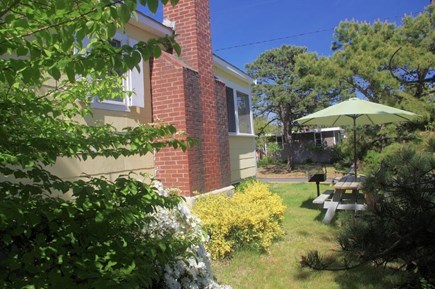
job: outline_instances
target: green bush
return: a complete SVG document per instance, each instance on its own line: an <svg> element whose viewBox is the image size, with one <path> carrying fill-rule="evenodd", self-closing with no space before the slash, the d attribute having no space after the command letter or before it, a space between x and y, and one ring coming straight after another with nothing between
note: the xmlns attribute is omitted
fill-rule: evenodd
<svg viewBox="0 0 435 289"><path fill-rule="evenodd" d="M185 239L153 238L152 234L144 229L154 218L149 214L159 207L170 209L177 205L181 198L160 196L155 188L138 180L138 176L121 176L112 181L102 177L85 177L78 179L64 179L53 166L59 159L75 161L69 163L72 168L75 162L101 158L136 157L154 153L165 147L186 149L192 142L180 135L173 125L134 123L133 127L116 127L97 117L93 118L92 102L95 95L101 100L132 96L132 92L125 90L120 75L141 66L141 62L160 55L163 48L180 52L179 47L171 37L152 38L116 48L108 41L117 31L123 31L138 4L136 0L110 1L1 1L0 56L0 288L41 288L159 288L164 266L179 256L185 256L189 244ZM142 1L153 12L163 0ZM123 126L124 122L114 122Z"/></svg>
<svg viewBox="0 0 435 289"><path fill-rule="evenodd" d="M361 214L358 219L352 218L342 218L343 225L338 240L342 250L331 258L325 258L320 256L317 251L313 251L303 258L303 264L316 269L324 269L335 270L355 268L368 263L378 266L388 267L397 272L397 276L404 280L400 288L432 288L435 283L435 248L434 244L435 230L435 155L431 152L410 144L392 144L381 153L370 152L366 160L366 170L367 176L363 184L363 190L373 196L375 201L370 209Z"/></svg>
<svg viewBox="0 0 435 289"><path fill-rule="evenodd" d="M280 197L270 192L266 184L256 181L251 181L239 186L233 197L228 197L223 194L204 197L196 201L193 211L202 221L204 229L209 233L210 239L207 245L207 249L211 254L213 259L229 257L234 250L243 247L251 247L261 250L267 250L270 246L273 240L279 237L284 233L280 225L285 208Z"/></svg>
<svg viewBox="0 0 435 289"><path fill-rule="evenodd" d="M133 179L119 178L109 186L105 180L94 179L87 185L83 183L75 189L75 199L71 201L54 197L30 196L1 194L0 211L0 288L87 288L147 288L162 278L163 266L183 254L189 246L187 242L173 238L162 239L154 238L144 229L152 220L150 214L157 207L173 208L180 201L179 197L161 197L154 188Z"/></svg>

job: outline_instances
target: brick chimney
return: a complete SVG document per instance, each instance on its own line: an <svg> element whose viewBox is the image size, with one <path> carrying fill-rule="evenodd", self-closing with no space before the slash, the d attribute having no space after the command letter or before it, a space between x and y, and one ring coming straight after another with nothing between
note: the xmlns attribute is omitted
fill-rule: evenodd
<svg viewBox="0 0 435 289"><path fill-rule="evenodd" d="M169 4L164 7L163 14L166 23L173 23L175 30L176 40L182 48L180 57L166 54L156 60L154 66L152 74L153 98L153 112L154 116L174 124L177 128L185 131L191 136L199 140L199 144L185 153L178 151L164 150L156 154L157 177L162 180L165 186L181 188L184 195L191 195L194 190L202 193L224 188L230 186L230 170L229 147L225 94L225 86L221 83L216 81L213 72L213 56L211 46L210 19L209 0L181 0L174 7ZM157 89L163 86L170 87L163 93Z"/></svg>
<svg viewBox="0 0 435 289"><path fill-rule="evenodd" d="M174 7L169 4L164 7L163 14L164 19L174 24L176 36L176 40L180 45L182 49L181 57L183 61L202 75L205 73L204 77L213 77L213 61L211 45L210 20L209 0L180 0L176 6Z"/></svg>

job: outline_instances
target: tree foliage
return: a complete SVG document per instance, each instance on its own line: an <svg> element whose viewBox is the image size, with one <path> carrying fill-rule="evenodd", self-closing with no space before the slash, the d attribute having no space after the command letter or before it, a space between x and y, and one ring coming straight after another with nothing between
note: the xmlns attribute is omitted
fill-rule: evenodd
<svg viewBox="0 0 435 289"><path fill-rule="evenodd" d="M322 97L321 95L313 93L313 90L302 82L295 67L296 59L304 54L308 54L306 48L291 46L282 46L282 47L264 52L252 63L247 65L247 73L256 80L258 84L253 87L254 101L254 114L257 116L262 116L271 123L278 121L282 125L282 129L284 144L287 148L289 152L288 157L288 168L292 169L293 165L292 150L291 148L292 142L293 121L307 113L313 112L315 108L321 105Z"/></svg>
<svg viewBox="0 0 435 289"><path fill-rule="evenodd" d="M103 99L117 97L122 89L120 74L137 67L140 61L159 56L162 49L173 49L179 52L179 46L169 37L139 42L133 46L124 45L119 48L112 47L108 40L114 36L117 30L122 31L137 7L136 0L72 1L26 1L4 0L0 9L0 199L0 288L148 288L161 277L162 266L177 255L181 256L187 246L182 240L149 238L143 227L152 220L148 214L158 206L170 208L180 202L178 197L163 197L156 193L156 189L140 181L141 177L130 174L110 181L102 177L85 177L79 180L63 180L46 169L61 157L83 160L100 156L117 158L121 156L143 155L168 146L184 149L191 143L190 139L175 137L176 131L173 126L144 124L119 131L110 125L88 126L80 119L93 116L90 104L93 95ZM140 0L154 13L160 3L167 4L168 0ZM89 44L83 45L85 38ZM170 0L173 5L178 1Z"/></svg>
<svg viewBox="0 0 435 289"><path fill-rule="evenodd" d="M387 266L399 272L403 277L403 288L433 288L435 284L435 277L433 269L435 265L435 246L433 240L435 236L435 159L432 152L421 151L424 146L420 146L418 153L414 147L407 145L403 146L394 145L375 157L372 156L363 190L370 193L376 202L373 208L355 220L347 219L338 239L342 249L341 253L337 255L334 262L321 257L317 252L312 252L303 258L303 264L316 269L336 270L353 268L364 264L371 263L377 266Z"/></svg>
<svg viewBox="0 0 435 289"><path fill-rule="evenodd" d="M399 26L391 23L377 21L371 24L366 22L344 21L335 29L335 41L332 46L335 53L330 57L323 57L318 59L304 55L298 59L296 66L307 85L320 93L329 95L331 103L352 97L365 97L371 101L396 107L415 112L421 116L417 122L400 125L393 125L373 126L366 128L360 128L359 134L366 137L358 147L358 154L361 160L370 148L375 148L379 151L386 146L396 141L408 141L415 138L414 131L424 129L433 130L435 110L435 55L435 20L434 7L428 7L426 11L415 17L408 16L403 18L403 25ZM351 137L344 140L345 144L338 149L346 153L351 152L345 148L352 148Z"/></svg>
<svg viewBox="0 0 435 289"><path fill-rule="evenodd" d="M312 74L312 84L316 86L317 80L321 85L324 79L328 77L330 87L340 91L343 99L351 95L357 96L362 95L371 101L385 104L414 111L433 121L434 110L435 56L435 20L434 7L428 7L426 11L415 17L408 16L403 18L403 25L397 26L391 23L378 21L372 24L366 22L344 21L336 28L332 48L335 54L316 63L306 59L298 64L302 73L307 72Z"/></svg>

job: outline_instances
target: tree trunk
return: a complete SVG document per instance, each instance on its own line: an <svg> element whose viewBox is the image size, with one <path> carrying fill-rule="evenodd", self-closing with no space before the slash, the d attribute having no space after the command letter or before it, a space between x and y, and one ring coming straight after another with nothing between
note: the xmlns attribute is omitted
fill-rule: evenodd
<svg viewBox="0 0 435 289"><path fill-rule="evenodd" d="M290 172L294 170L293 150L293 144L291 135L290 134L290 139L287 145L287 164L287 170Z"/></svg>
<svg viewBox="0 0 435 289"><path fill-rule="evenodd" d="M294 170L293 151L293 141L291 132L292 128L292 127L289 120L285 120L283 123L283 142L284 148L287 153L287 170L290 172Z"/></svg>

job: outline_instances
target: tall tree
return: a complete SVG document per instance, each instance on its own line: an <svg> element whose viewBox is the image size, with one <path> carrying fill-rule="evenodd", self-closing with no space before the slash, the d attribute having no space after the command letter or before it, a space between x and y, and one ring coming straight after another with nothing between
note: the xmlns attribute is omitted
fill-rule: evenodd
<svg viewBox="0 0 435 289"><path fill-rule="evenodd" d="M90 177L77 180L66 181L49 172L46 168L55 163L57 158L64 157L79 159L141 155L169 146L186 148L187 141L172 137L176 131L173 126L140 125L120 132L110 125L87 126L80 121L83 116L91 117L90 96L97 95L102 99L118 97L123 88L119 74L138 67L140 60L159 56L162 48L169 45L179 52L179 47L171 38L153 39L130 46L113 47L108 40L114 36L117 30L122 31L136 9L137 0L110 1L85 0L63 1L3 0L0 9L0 248L0 288L151 288L162 276L162 266L176 255L182 254L186 246L185 241L153 238L144 229L151 220L149 215L157 206L174 207L180 199L174 197L161 197L156 189L131 176L121 176L113 181L100 177ZM168 0L140 0L155 13L159 2L167 4ZM71 194L71 200L54 196L67 192ZM178 0L171 0L172 5Z"/></svg>
<svg viewBox="0 0 435 289"><path fill-rule="evenodd" d="M298 74L295 66L296 60L300 55L307 54L307 48L291 46L282 46L282 47L264 52L252 63L247 65L247 73L256 80L258 84L253 87L254 101L254 114L268 119L270 123L278 121L282 124L283 132L283 140L284 146L288 153L287 161L289 170L293 170L292 133L294 127L293 122L298 118L312 111L321 104L323 98L321 94L316 94L302 82Z"/></svg>
<svg viewBox="0 0 435 289"><path fill-rule="evenodd" d="M364 22L344 21L336 28L333 46L334 54L328 58L322 58L316 61L306 56L299 58L297 64L298 72L304 75L308 85L314 90L334 93L335 97L331 99L332 102L362 95L371 101L381 103L416 112L422 116L418 123L412 123L401 126L386 126L365 128L365 132L360 134L366 136L367 148L374 147L379 149L395 141L413 138L416 129L425 127L430 129L434 128L435 105L434 100L435 90L435 7L427 7L426 11L415 17L408 16L403 18L401 27L391 23L377 21L372 24ZM361 151L361 157L367 152Z"/></svg>
<svg viewBox="0 0 435 289"><path fill-rule="evenodd" d="M310 63L306 65L313 78L321 83L325 77L329 78L332 86L347 93L341 97L346 98L350 95L365 96L368 100L414 111L425 116L426 121L432 120L435 113L433 100L435 79L435 20L434 7L427 7L426 11L415 17L408 16L403 18L403 26L398 26L392 23L377 21L372 24L365 22L344 21L336 28L332 48L334 52L332 56L321 63ZM311 83L316 86L316 80Z"/></svg>

